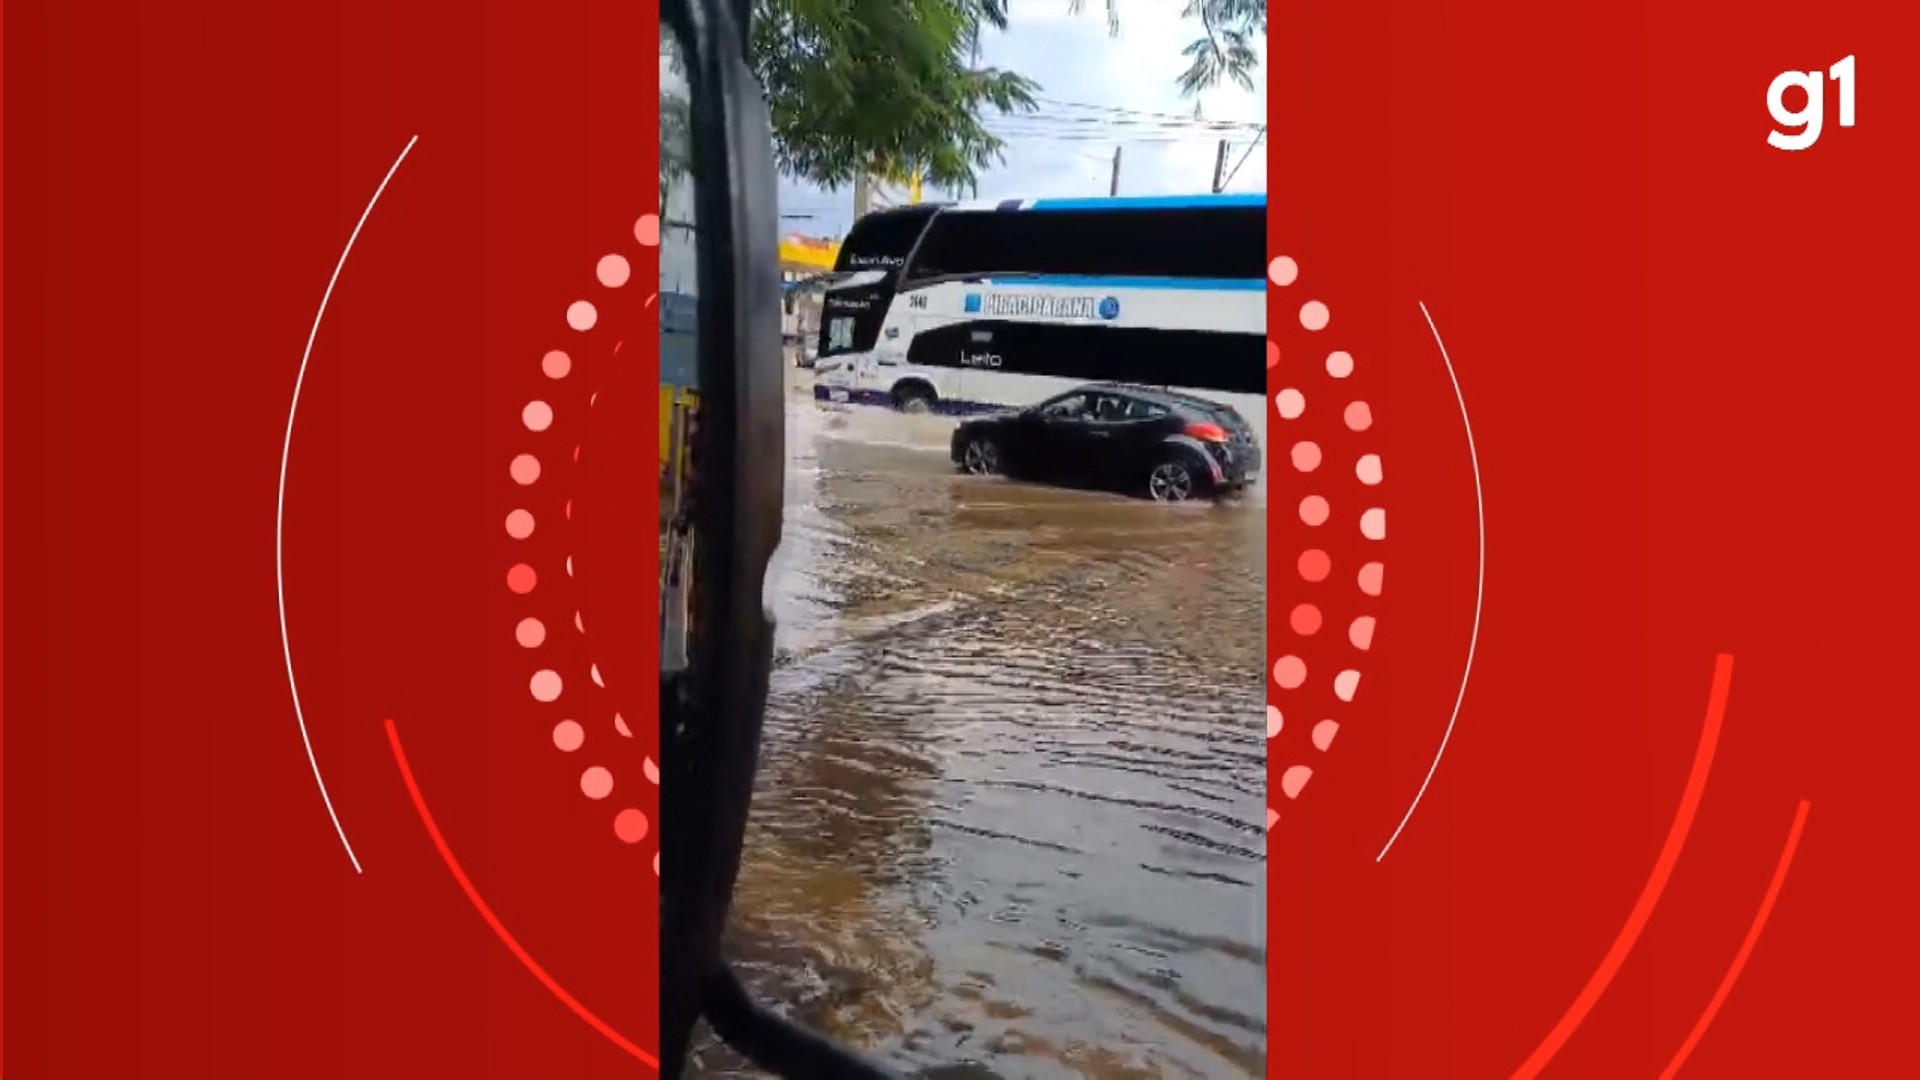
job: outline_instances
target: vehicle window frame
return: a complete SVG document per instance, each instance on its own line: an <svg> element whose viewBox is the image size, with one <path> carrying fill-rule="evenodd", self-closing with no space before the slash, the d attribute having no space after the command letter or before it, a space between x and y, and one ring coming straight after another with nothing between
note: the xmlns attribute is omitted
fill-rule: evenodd
<svg viewBox="0 0 1920 1080"><path fill-rule="evenodd" d="M699 355L703 408L713 406L697 429L705 485L691 515L696 532L692 638L698 659L683 672L661 671L660 807L659 854L659 1036L656 1072L675 1078L684 1071L699 1023L757 1066L774 1074L892 1080L892 1072L758 1003L742 986L724 951L748 831L775 639L773 616L762 601L780 536L785 435L778 319L763 318L779 296L777 182L768 109L746 52L751 4L746 0L664 1L660 8L661 36L671 35L687 61L696 219L704 242L699 245Z"/></svg>

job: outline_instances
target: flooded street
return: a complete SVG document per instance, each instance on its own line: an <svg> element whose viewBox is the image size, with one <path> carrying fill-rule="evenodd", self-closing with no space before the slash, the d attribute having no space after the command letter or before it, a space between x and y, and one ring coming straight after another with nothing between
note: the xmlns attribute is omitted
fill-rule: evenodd
<svg viewBox="0 0 1920 1080"><path fill-rule="evenodd" d="M1259 495L1241 504L1180 507L957 475L946 456L953 420L816 406L798 372L789 397L787 520L775 598L779 635L759 782L728 950L756 995L913 1075L933 1077L1227 1077L1264 1072L1264 511ZM752 1076L709 1047L696 1073Z"/></svg>

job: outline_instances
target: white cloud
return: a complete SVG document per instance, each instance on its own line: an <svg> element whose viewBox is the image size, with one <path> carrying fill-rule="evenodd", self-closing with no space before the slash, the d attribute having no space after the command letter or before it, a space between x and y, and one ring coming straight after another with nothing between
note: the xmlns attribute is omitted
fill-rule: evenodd
<svg viewBox="0 0 1920 1080"><path fill-rule="evenodd" d="M1209 190L1216 156L1216 135L1200 129L1170 130L1132 112L1192 116L1196 99L1182 96L1176 81L1189 62L1180 50L1198 35L1198 25L1179 16L1184 5L1170 0L1122 0L1120 34L1110 37L1102 0L1090 0L1081 16L1068 14L1068 0L1022 0L1014 9L1009 28L982 41L981 63L1020 72L1039 83L1043 105L1034 118L994 122L1009 135L1005 163L980 175L978 198L995 199L1106 195L1115 145L1122 146L1121 194L1186 194ZM813 213L814 219L785 222L788 228L817 234L842 233L851 218L850 192L830 192L785 180L780 187L784 213ZM1262 65L1251 92L1231 83L1199 95L1204 119L1265 124L1266 73ZM1264 191L1267 183L1264 141L1239 166L1227 190ZM1230 137L1229 172L1247 154L1250 138ZM1059 101L1097 108L1061 108Z"/></svg>

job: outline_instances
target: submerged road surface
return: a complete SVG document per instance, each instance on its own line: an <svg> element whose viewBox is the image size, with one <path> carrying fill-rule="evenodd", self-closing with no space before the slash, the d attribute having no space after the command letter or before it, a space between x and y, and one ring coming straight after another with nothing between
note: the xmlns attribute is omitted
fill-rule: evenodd
<svg viewBox="0 0 1920 1080"><path fill-rule="evenodd" d="M1176 506L957 475L945 456L951 420L817 406L797 382L789 406L786 538L773 591L780 629L760 777L728 950L756 996L916 1077L1238 1077L1264 1074L1264 511L1259 494L1243 504ZM754 1075L723 1050L707 1047L696 1075Z"/></svg>

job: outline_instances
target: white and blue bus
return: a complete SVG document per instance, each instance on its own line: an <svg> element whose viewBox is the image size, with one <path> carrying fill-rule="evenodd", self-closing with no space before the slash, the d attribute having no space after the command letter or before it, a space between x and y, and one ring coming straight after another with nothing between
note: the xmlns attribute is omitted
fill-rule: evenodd
<svg viewBox="0 0 1920 1080"><path fill-rule="evenodd" d="M846 274L824 298L814 396L825 401L880 405L910 411L962 413L1032 405L1080 383L1106 381L1170 388L1236 407L1265 442L1265 195L1048 199L888 211L863 217L843 245L837 272Z"/></svg>

